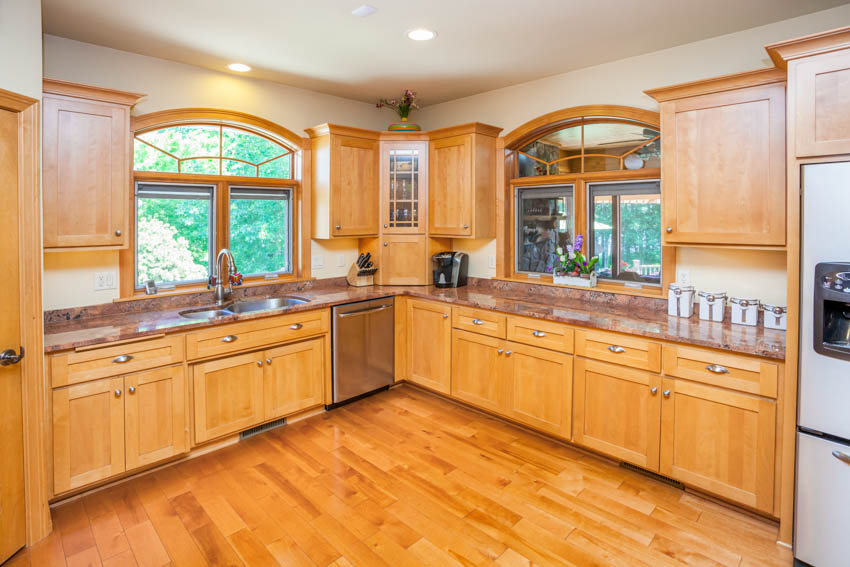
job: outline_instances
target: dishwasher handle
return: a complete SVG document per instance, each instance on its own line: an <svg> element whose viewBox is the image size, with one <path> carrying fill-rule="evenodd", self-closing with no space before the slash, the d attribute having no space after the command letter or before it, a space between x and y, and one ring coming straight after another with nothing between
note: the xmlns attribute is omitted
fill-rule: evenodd
<svg viewBox="0 0 850 567"><path fill-rule="evenodd" d="M392 308L392 305L387 304L374 308L368 309L345 313L338 314L337 317L341 319L344 318L363 315L368 314L379 312L387 309Z"/></svg>

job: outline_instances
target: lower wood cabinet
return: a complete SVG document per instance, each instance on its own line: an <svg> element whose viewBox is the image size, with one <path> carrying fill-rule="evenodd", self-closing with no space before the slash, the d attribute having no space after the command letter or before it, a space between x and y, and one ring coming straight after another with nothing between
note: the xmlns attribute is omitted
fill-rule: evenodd
<svg viewBox="0 0 850 567"><path fill-rule="evenodd" d="M660 466L660 472L693 486L765 512L772 512L774 507L776 405L773 401L706 385L665 378L663 384Z"/></svg>
<svg viewBox="0 0 850 567"><path fill-rule="evenodd" d="M303 342L287 345L266 351L264 385L264 419L269 420L286 416L311 407L321 405L324 401L325 351L325 338L319 338Z"/></svg>
<svg viewBox="0 0 850 567"><path fill-rule="evenodd" d="M508 388L506 399L507 405L506 414L513 419L541 430L566 438L570 438L572 415L573 373L573 356L512 342L506 342L503 364L505 369Z"/></svg>
<svg viewBox="0 0 850 567"><path fill-rule="evenodd" d="M185 380L182 366L172 366L124 376L93 381L53 390L53 427L54 493L58 494L108 478L126 471L175 456L188 450L185 423Z"/></svg>
<svg viewBox="0 0 850 567"><path fill-rule="evenodd" d="M493 412L504 413L506 409L507 387L507 374L511 371L502 364L505 341L487 336L455 329L452 334L452 369L451 392L454 397Z"/></svg>
<svg viewBox="0 0 850 567"><path fill-rule="evenodd" d="M575 393L573 438L575 442L622 460L653 471L659 470L661 403L661 377L647 372L592 360L577 358L575 362Z"/></svg>
<svg viewBox="0 0 850 567"><path fill-rule="evenodd" d="M451 393L452 337L451 306L439 303L409 298L406 302L406 318L408 330L406 339L407 349L407 360L406 379L445 394Z"/></svg>

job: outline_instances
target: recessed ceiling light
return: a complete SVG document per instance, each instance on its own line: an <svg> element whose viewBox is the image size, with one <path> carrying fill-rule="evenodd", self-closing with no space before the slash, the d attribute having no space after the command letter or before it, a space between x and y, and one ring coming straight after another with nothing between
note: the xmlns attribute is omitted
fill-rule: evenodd
<svg viewBox="0 0 850 567"><path fill-rule="evenodd" d="M251 67L245 64L239 63L233 63L228 65L229 69L236 72L246 72L251 71Z"/></svg>
<svg viewBox="0 0 850 567"><path fill-rule="evenodd" d="M433 39L437 36L437 32L427 29L422 28L418 28L408 31L407 34L408 38L412 40L419 41L427 41Z"/></svg>
<svg viewBox="0 0 850 567"><path fill-rule="evenodd" d="M377 11L377 8L365 4L352 11L352 14L359 17L364 18L373 14Z"/></svg>

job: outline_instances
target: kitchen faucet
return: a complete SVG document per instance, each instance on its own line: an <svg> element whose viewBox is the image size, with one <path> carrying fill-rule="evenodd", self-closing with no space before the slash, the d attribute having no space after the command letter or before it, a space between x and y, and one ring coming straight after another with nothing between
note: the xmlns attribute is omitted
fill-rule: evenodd
<svg viewBox="0 0 850 567"><path fill-rule="evenodd" d="M214 297L216 305L221 305L229 298L233 291L232 287L234 283L241 286L242 280L242 275L237 270L235 262L231 253L226 247L219 251L214 265L212 274L208 281L208 289L214 286ZM228 264L227 276L228 290L224 288L222 275L223 267L222 262L226 256Z"/></svg>

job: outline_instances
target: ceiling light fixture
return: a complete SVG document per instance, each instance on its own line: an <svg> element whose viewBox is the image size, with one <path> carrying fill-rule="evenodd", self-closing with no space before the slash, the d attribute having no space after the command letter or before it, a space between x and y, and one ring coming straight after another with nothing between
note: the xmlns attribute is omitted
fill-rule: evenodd
<svg viewBox="0 0 850 567"><path fill-rule="evenodd" d="M407 37L412 40L417 41L426 41L434 39L438 34L434 31L423 28L417 28L407 32Z"/></svg>
<svg viewBox="0 0 850 567"><path fill-rule="evenodd" d="M359 17L364 18L373 14L377 11L377 8L365 4L350 12L354 15Z"/></svg>
<svg viewBox="0 0 850 567"><path fill-rule="evenodd" d="M233 71L242 73L251 71L251 67L245 64L239 63L233 63L228 65L228 68Z"/></svg>

